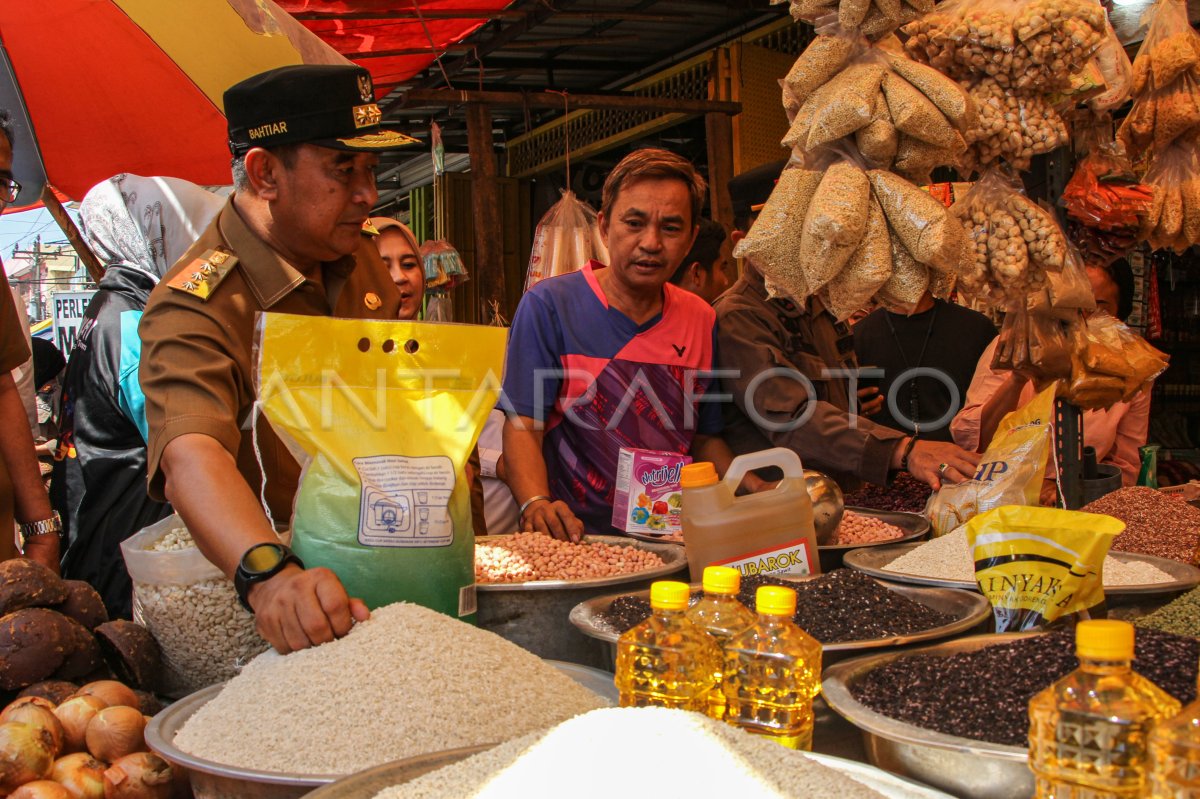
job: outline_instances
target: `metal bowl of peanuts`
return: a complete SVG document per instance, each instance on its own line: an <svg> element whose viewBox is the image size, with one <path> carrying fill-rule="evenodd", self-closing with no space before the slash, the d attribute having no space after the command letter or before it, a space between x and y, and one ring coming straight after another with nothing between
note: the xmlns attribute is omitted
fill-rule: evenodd
<svg viewBox="0 0 1200 799"><path fill-rule="evenodd" d="M855 684L872 671L899 657L921 654L942 657L1037 635L1041 633L1010 633L973 636L918 649L865 655L833 665L823 674L822 695L831 708L861 730L869 762L888 771L911 778L961 797L976 799L1024 799L1033 793L1033 778L1027 764L1026 748L967 739L921 728L886 716L867 707L855 699L851 692Z"/></svg>
<svg viewBox="0 0 1200 799"><path fill-rule="evenodd" d="M687 573L686 551L676 544L640 542L621 536L588 535L578 544L556 541L544 535L528 533L509 536L484 536L476 539L478 625L544 658L612 670L612 661L604 647L566 622L572 608L580 602L614 590L648 588L652 581ZM485 583L480 575L489 570L491 578L511 581Z"/></svg>
<svg viewBox="0 0 1200 799"><path fill-rule="evenodd" d="M825 665L864 650L898 647L945 638L969 632L989 620L992 612L990 605L983 596L955 590L904 585L877 580L880 585L901 596L955 618L950 623L911 634L872 639L822 643L823 661ZM607 644L611 657L611 663L615 663L618 632L602 622L601 618L617 598L629 596L649 600L649 589L599 597L578 604L570 613L570 622L586 635ZM786 577L782 579L792 582L800 582L817 579L819 575L798 578ZM693 593L702 591L701 583L694 583L689 585Z"/></svg>
<svg viewBox="0 0 1200 799"><path fill-rule="evenodd" d="M929 533L931 528L928 520L919 514L893 511L880 511L858 507L846 507L833 543L818 547L822 570L829 571L842 567L845 554L856 549L877 547L923 540Z"/></svg>

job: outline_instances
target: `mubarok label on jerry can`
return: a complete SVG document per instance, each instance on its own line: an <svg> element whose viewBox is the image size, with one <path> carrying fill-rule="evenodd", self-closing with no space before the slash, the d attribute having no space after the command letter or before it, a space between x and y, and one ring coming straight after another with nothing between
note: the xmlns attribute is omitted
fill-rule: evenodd
<svg viewBox="0 0 1200 799"><path fill-rule="evenodd" d="M303 468L292 517L292 548L308 567L327 567L337 575L349 593L372 608L407 600L470 621L475 613L474 542L465 465L499 392L507 332L504 328L421 322L351 320L280 314L258 315L255 412L268 421Z"/></svg>

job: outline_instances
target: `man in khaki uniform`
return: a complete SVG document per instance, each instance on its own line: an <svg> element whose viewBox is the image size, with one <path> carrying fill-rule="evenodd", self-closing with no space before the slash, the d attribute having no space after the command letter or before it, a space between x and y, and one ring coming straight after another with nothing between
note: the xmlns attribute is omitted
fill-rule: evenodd
<svg viewBox="0 0 1200 799"><path fill-rule="evenodd" d="M224 94L236 191L214 222L153 291L139 329L144 345L140 371L149 428L148 463L150 494L172 502L206 557L233 578L243 604L256 614L259 633L282 653L329 641L348 632L354 621L367 618L366 606L348 596L336 576L327 569L306 569L278 540L272 525L288 524L300 469L265 420L253 425L255 319L262 312L384 320L397 318L400 297L374 246L360 234L377 196L374 173L379 152L413 143L409 136L379 129L380 114L366 70L350 66L294 66L273 70L239 83ZM297 349L323 346L321 341L296 341Z"/></svg>
<svg viewBox="0 0 1200 799"><path fill-rule="evenodd" d="M60 520L52 510L40 474L27 416L11 371L28 360L31 352L5 274L0 269L0 561L12 558L18 553L13 517L19 520L25 555L58 573ZM8 112L0 108L0 211L17 197L21 186L13 178L13 137Z"/></svg>

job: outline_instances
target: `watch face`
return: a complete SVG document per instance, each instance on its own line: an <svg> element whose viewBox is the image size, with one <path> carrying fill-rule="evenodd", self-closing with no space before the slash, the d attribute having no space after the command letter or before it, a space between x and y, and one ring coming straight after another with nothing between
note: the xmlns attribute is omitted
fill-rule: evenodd
<svg viewBox="0 0 1200 799"><path fill-rule="evenodd" d="M251 574L258 574L267 572L276 567L285 555L280 545L265 543L254 547L245 553L243 560L243 568Z"/></svg>

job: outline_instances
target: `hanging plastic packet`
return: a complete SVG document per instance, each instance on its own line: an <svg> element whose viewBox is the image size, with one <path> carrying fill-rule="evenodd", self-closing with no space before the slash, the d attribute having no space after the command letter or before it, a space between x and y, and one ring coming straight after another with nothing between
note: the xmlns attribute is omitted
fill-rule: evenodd
<svg viewBox="0 0 1200 799"><path fill-rule="evenodd" d="M561 199L548 210L536 227L527 271L526 292L542 279L579 270L592 259L607 263L608 252L599 234L596 212L587 203L579 200L572 191L563 191Z"/></svg>
<svg viewBox="0 0 1200 799"><path fill-rule="evenodd" d="M498 394L507 333L503 328L406 322L377 322L263 313L258 318L255 425L268 421L303 468L292 520L292 548L308 567L327 567L336 573L348 592L373 608L397 601L412 601L455 617L474 615L474 545L468 483L463 479L464 466ZM322 342L322 346L297 346L297 342Z"/></svg>
<svg viewBox="0 0 1200 799"><path fill-rule="evenodd" d="M1006 505L1037 505L1053 442L1052 424L1056 386L1051 385L1033 398L1028 404L1004 417L983 456L973 478L956 484L947 484L931 497L926 512L936 537L948 534L981 513Z"/></svg>
<svg viewBox="0 0 1200 799"><path fill-rule="evenodd" d="M1082 620L1104 616L1103 564L1112 540L1124 530L1126 524L1110 516L1040 507L1004 506L974 517L966 526L967 537L979 588L992 604L996 633L1035 629L1060 620Z"/></svg>

